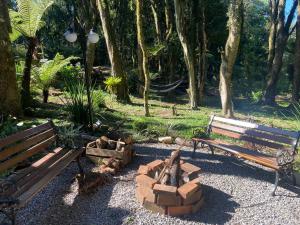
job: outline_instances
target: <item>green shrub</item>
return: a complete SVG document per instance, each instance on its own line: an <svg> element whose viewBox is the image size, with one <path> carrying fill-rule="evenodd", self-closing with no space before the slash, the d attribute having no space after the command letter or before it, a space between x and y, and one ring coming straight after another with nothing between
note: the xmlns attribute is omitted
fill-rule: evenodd
<svg viewBox="0 0 300 225"><path fill-rule="evenodd" d="M17 132L18 130L18 124L16 118L10 116L4 120L4 119L0 114L0 138L3 138L7 136Z"/></svg>
<svg viewBox="0 0 300 225"><path fill-rule="evenodd" d="M67 92L65 92L66 102L65 101L66 109L70 114L71 118L71 119L74 123L87 125L89 121L88 110L89 112L88 105L88 104L84 82L80 81L72 80L66 80L65 84Z"/></svg>
<svg viewBox="0 0 300 225"><path fill-rule="evenodd" d="M95 112L105 107L105 96L106 94L101 90L95 90L92 92L93 108L93 109Z"/></svg>
<svg viewBox="0 0 300 225"><path fill-rule="evenodd" d="M260 89L260 91L252 91L251 94L251 99L254 103L258 103L262 98L263 97L263 93Z"/></svg>
<svg viewBox="0 0 300 225"><path fill-rule="evenodd" d="M114 89L121 83L122 79L122 78L114 76L111 76L107 78L104 82L106 86L106 90L110 92L110 93L114 93Z"/></svg>
<svg viewBox="0 0 300 225"><path fill-rule="evenodd" d="M147 129L148 127L148 123L147 121L143 119L138 119L140 120L135 120L133 123L133 129L139 132L141 132Z"/></svg>

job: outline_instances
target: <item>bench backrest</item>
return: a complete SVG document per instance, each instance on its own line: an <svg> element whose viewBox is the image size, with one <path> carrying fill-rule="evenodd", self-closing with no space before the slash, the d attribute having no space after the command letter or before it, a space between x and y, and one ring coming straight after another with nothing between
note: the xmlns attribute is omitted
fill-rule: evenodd
<svg viewBox="0 0 300 225"><path fill-rule="evenodd" d="M46 123L17 133L9 136L0 140L0 173L1 173L9 169L15 167L19 163L29 158L47 148L55 142L57 138L54 128L53 123L50 121Z"/></svg>
<svg viewBox="0 0 300 225"><path fill-rule="evenodd" d="M291 149L294 154L297 150L297 147L299 139L300 132L290 131L258 124L234 119L230 119L212 115L208 128L208 132L226 136L232 138L267 147L273 149Z"/></svg>

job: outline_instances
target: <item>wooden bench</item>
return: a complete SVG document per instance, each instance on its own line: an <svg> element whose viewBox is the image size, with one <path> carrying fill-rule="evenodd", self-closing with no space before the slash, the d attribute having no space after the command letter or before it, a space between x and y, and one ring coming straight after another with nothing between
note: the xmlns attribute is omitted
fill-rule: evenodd
<svg viewBox="0 0 300 225"><path fill-rule="evenodd" d="M76 150L77 149L72 150L59 147L53 147L58 138L53 123L51 121L33 128L22 131L0 140L0 174L9 173L5 178L0 180L0 212L6 215L7 218L15 225L15 211L26 204L28 201L44 187L75 159L77 159L78 164L81 175L83 175L83 170L80 164L79 159L84 149ZM28 162L32 161L28 167L12 172L20 163Z"/></svg>
<svg viewBox="0 0 300 225"><path fill-rule="evenodd" d="M193 157L199 142L202 148L206 144L214 155L214 148L220 149L225 151L231 155L247 160L251 161L272 169L276 171L275 186L272 194L274 197L280 177L287 175L292 177L294 185L295 183L295 178L293 172L293 163L295 156L297 153L297 147L299 140L300 132L295 132L253 123L239 120L225 118L213 115L211 118L207 129L205 138L197 137L192 139L194 146ZM234 144L222 140L210 138L211 133L224 136L235 140Z"/></svg>

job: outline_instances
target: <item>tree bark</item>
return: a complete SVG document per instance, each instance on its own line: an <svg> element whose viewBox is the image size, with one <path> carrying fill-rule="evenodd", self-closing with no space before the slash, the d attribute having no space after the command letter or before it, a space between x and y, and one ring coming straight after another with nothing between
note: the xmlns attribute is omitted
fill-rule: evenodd
<svg viewBox="0 0 300 225"><path fill-rule="evenodd" d="M286 0L279 0L278 7L278 24L275 45L274 60L273 58L272 64L268 73L268 79L267 84L264 95L262 100L264 104L269 105L276 105L275 99L277 92L277 85L282 67L283 63L283 57L284 53L290 33L290 27L293 20L294 15L297 5L297 0L295 0L286 22L285 21L285 13Z"/></svg>
<svg viewBox="0 0 300 225"><path fill-rule="evenodd" d="M300 55L300 1L298 1L298 12L296 28L296 38L295 55L294 70L293 83L292 98L292 102L299 102L300 96Z"/></svg>
<svg viewBox="0 0 300 225"><path fill-rule="evenodd" d="M229 31L229 35L226 43L225 50L221 54L221 59L222 61L220 69L220 91L222 107L223 115L227 117L234 117L232 99L231 81L233 69L238 52L240 41L242 24L243 10L243 0L231 0L229 7L228 14L229 18L228 23Z"/></svg>
<svg viewBox="0 0 300 225"><path fill-rule="evenodd" d="M275 53L275 44L277 31L278 15L278 0L271 0L269 1L270 9L270 27L268 43L268 70L270 71L274 57Z"/></svg>
<svg viewBox="0 0 300 225"><path fill-rule="evenodd" d="M120 55L115 36L115 32L112 26L108 7L107 0L97 0L98 9L99 11L102 24L102 27L106 43L108 53L111 64L111 69L113 77L114 76L120 77L122 80L120 84L117 87L115 91L118 100L124 102L130 102L130 100L128 92L128 88L127 77Z"/></svg>
<svg viewBox="0 0 300 225"><path fill-rule="evenodd" d="M205 8L204 4L202 4L201 9L201 19L199 36L200 36L199 40L200 44L200 48L201 50L199 56L199 77L198 81L199 99L200 104L203 104L205 96L205 82L207 74L207 61L206 57L207 47L207 41L205 13Z"/></svg>
<svg viewBox="0 0 300 225"><path fill-rule="evenodd" d="M191 45L191 43L188 39L188 36L191 35L187 30L185 26L185 10L184 12L185 4L185 0L174 0L175 10L175 16L177 32L183 49L184 57L185 62L187 67L189 79L189 90L188 90L190 101L190 105L191 109L197 109L198 105L197 100L196 77L195 66L195 57L194 50Z"/></svg>
<svg viewBox="0 0 300 225"><path fill-rule="evenodd" d="M30 84L31 80L31 69L32 65L33 57L34 52L37 45L37 39L34 37L30 37L26 40L28 40L28 48L26 54L25 61L25 65L23 73L22 85L21 94L21 101L23 109L24 109L30 106L31 104Z"/></svg>
<svg viewBox="0 0 300 225"><path fill-rule="evenodd" d="M9 114L16 116L20 115L21 111L20 98L17 86L15 64L13 56L9 34L11 32L11 28L6 0L0 0L0 31L1 29L0 36L0 75L0 114L8 115Z"/></svg>
<svg viewBox="0 0 300 225"><path fill-rule="evenodd" d="M141 14L142 8L142 0L136 0L136 13L137 33L137 37L140 48L142 52L142 62L144 78L145 83L144 92L144 104L145 116L150 116L148 101L149 90L150 86L150 80L148 64L148 58L147 51L144 39L143 27L142 18L142 12Z"/></svg>

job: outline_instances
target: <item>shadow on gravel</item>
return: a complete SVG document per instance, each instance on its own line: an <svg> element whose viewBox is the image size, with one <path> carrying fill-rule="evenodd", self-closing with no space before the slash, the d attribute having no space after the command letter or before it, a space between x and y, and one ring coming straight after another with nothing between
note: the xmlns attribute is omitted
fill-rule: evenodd
<svg viewBox="0 0 300 225"><path fill-rule="evenodd" d="M231 196L219 190L207 185L202 185L205 202L203 206L197 213L181 217L180 218L187 221L191 221L210 224L224 224L230 220L235 212L235 209L240 206L237 202L233 201Z"/></svg>
<svg viewBox="0 0 300 225"><path fill-rule="evenodd" d="M37 199L36 204L32 204L31 210L25 214L23 218L30 219L25 222L19 224L26 225L93 225L111 225L122 224L124 218L130 214L130 211L116 207L111 207L109 204L116 181L114 180L110 183L100 187L92 193L79 195L76 190L78 185L74 178L77 170L73 168L67 168L67 171L54 180L53 184L49 189L48 193L41 193ZM86 160L85 166L87 171L94 166ZM20 223L22 218L19 218Z"/></svg>

